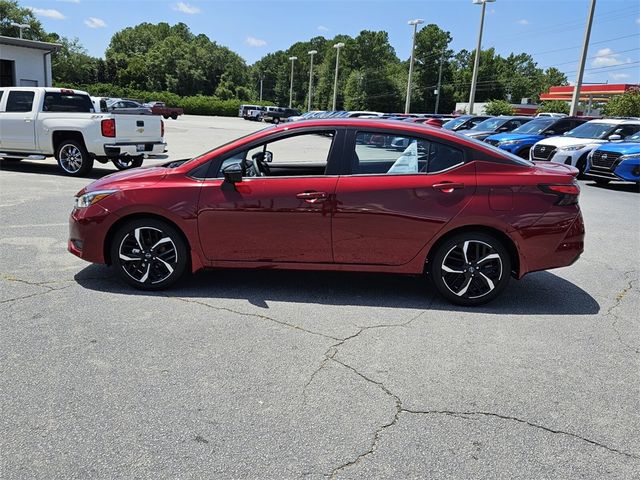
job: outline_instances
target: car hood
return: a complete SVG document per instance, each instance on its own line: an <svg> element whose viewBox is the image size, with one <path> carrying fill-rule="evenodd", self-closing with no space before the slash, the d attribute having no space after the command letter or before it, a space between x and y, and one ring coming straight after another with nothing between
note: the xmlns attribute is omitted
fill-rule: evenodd
<svg viewBox="0 0 640 480"><path fill-rule="evenodd" d="M501 142L505 141L518 140L536 142L545 137L541 135L519 134L515 133L504 133L500 134L490 135L487 139L489 139Z"/></svg>
<svg viewBox="0 0 640 480"><path fill-rule="evenodd" d="M604 143L608 141L597 139L583 138L571 137L560 136L556 137L551 137L540 143L542 143L556 147L565 147L579 145L590 145Z"/></svg>
<svg viewBox="0 0 640 480"><path fill-rule="evenodd" d="M88 192L99 190L120 189L125 189L131 184L135 184L136 188L144 188L155 184L162 180L166 175L168 169L163 166L148 167L136 168L115 173L108 175L97 180L86 186L75 195L78 196Z"/></svg>
<svg viewBox="0 0 640 480"><path fill-rule="evenodd" d="M601 146L596 150L603 151L619 153L624 155L635 154L640 153L640 142L611 142L606 145Z"/></svg>

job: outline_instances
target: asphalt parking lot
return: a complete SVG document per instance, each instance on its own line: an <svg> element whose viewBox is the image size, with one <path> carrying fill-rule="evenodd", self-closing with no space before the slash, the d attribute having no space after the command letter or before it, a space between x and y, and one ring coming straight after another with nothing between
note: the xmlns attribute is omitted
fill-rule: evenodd
<svg viewBox="0 0 640 480"><path fill-rule="evenodd" d="M88 264L66 252L67 224L74 194L90 180L61 176L54 160L1 164L0 188L0 478L216 478L288 478L623 479L640 478L640 219L640 193L636 186L617 184L601 187L583 180L581 201L587 230L586 250L580 261L568 268L531 274L511 284L502 298L482 308L466 309L445 304L422 278L386 275L259 271L209 271L199 273L170 291L149 294L131 290L119 282L109 268ZM190 157L263 125L231 119L186 116L166 123L170 159ZM95 165L94 179L116 170L112 165Z"/></svg>

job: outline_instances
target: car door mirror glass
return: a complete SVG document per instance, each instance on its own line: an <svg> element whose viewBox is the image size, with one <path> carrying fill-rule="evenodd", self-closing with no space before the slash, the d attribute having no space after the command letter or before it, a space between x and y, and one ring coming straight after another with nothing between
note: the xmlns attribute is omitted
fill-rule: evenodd
<svg viewBox="0 0 640 480"><path fill-rule="evenodd" d="M241 165L237 163L228 166L223 169L223 173L225 181L232 184L238 183L242 182L242 178L243 174Z"/></svg>
<svg viewBox="0 0 640 480"><path fill-rule="evenodd" d="M273 156L272 152L268 151L265 151L264 156L264 162L271 163L273 160Z"/></svg>

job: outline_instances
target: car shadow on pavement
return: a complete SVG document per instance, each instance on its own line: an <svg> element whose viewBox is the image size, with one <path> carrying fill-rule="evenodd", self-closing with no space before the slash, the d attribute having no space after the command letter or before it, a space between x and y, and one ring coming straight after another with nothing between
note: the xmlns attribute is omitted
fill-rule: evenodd
<svg viewBox="0 0 640 480"><path fill-rule="evenodd" d="M46 163L37 160L12 162L4 160L0 160L0 171L9 171L19 173L46 175L61 177L68 177L57 164ZM119 171L114 167L112 163L104 164L96 162L93 168L89 174L81 178L91 179L95 180Z"/></svg>
<svg viewBox="0 0 640 480"><path fill-rule="evenodd" d="M470 308L452 305L437 295L434 288L426 278L418 276L341 272L320 272L273 270L206 270L184 279L171 289L159 292L146 292L134 289L123 283L111 268L101 265L90 265L75 275L76 282L85 289L111 293L141 296L165 296L195 299L231 299L244 300L255 306L268 309L270 301L314 304L456 311L471 311L482 313L513 315L523 314L548 315L595 315L601 310L598 302L587 292L570 282L550 272L531 273L519 281L513 280L503 295L488 305Z"/></svg>
<svg viewBox="0 0 640 480"><path fill-rule="evenodd" d="M611 183L604 185L600 185L594 182L592 183L587 183L586 186L592 188L622 192L640 193L640 183Z"/></svg>

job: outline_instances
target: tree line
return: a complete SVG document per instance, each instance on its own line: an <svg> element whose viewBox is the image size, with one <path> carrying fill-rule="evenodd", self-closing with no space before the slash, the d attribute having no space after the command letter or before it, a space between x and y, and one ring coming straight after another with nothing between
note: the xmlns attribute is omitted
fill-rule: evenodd
<svg viewBox="0 0 640 480"><path fill-rule="evenodd" d="M291 69L289 57L296 56L293 80L293 106L305 109L308 104L310 51L315 49L312 109L331 108L336 57L335 43L345 43L340 53L337 107L353 110L402 111L405 100L409 61L398 57L385 32L364 30L354 37L339 35L329 38L318 36L267 55L249 66L239 55L202 34L196 35L185 24L145 23L123 29L113 35L103 58L91 57L77 39L46 32L29 9L20 7L16 0L0 0L0 35L18 36L17 28L10 26L11 22L28 23L31 28L24 31L25 38L60 43L62 48L52 58L54 84L59 86L100 84L104 90L111 86L117 91L166 92L181 96L212 96L218 99L254 102L259 98L262 78L262 100L281 105L288 105ZM452 112L456 102L468 101L475 52L463 49L457 52L450 48L453 36L432 23L417 31L411 110L415 112L434 112L439 69L443 69L439 112ZM553 85L567 85L567 77L556 68L541 69L528 53L513 53L505 57L489 48L481 51L476 102L506 99L518 104L522 98L538 99L538 95Z"/></svg>

